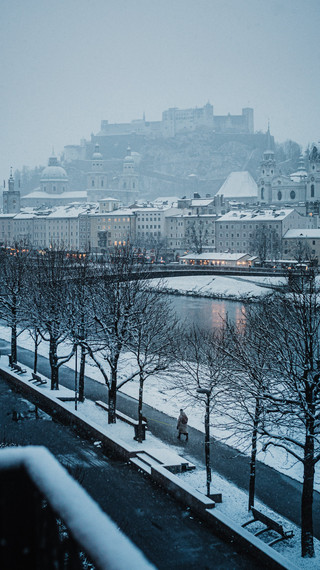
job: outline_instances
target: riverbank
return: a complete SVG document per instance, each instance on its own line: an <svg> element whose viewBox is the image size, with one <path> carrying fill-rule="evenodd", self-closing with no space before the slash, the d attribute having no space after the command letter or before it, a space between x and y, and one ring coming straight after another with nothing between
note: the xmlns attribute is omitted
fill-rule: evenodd
<svg viewBox="0 0 320 570"><path fill-rule="evenodd" d="M272 291L280 289L286 285L286 278L282 277L272 276L268 277L264 276L243 277L235 276L227 276L198 275L194 276L169 277L163 280L163 292L169 295L181 295L191 297L199 297L220 300L226 300L247 303L256 301L260 299L264 296L272 293ZM150 281L151 286L156 286L160 281L155 279Z"/></svg>

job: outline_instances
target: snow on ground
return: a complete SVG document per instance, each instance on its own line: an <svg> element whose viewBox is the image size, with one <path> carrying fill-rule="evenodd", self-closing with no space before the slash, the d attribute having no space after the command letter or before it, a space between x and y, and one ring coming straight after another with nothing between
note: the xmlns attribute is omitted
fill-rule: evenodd
<svg viewBox="0 0 320 570"><path fill-rule="evenodd" d="M142 445L133 439L134 432L132 426L118 420L116 424L107 424L107 413L93 402L88 400L83 403L77 403L77 415L106 430L111 431L114 438L126 441L139 450L143 447L146 451L160 449L168 453L173 452L181 456L181 446L168 445L148 432L146 440ZM285 530L294 530L294 538L276 544L273 548L298 567L304 570L319 568L318 564L320 556L320 541L315 540L316 558L309 560L301 558L300 547L300 529L290 521L285 519L278 514L272 511L263 503L256 501L254 506L282 524ZM220 512L224 514L240 525L247 521L249 517L247 509L248 494L212 470L212 489L222 493L223 502L215 507ZM178 401L174 392L170 396L170 386L164 381L154 380L146 382L145 397L145 402L171 416L176 417L182 404ZM203 464L188 454L186 449L185 458L194 463L197 469L177 475L182 481L206 495L206 473ZM204 411L193 404L184 406L189 416L189 425L204 431L203 419ZM19 344L27 349L33 349L32 340L27 333L22 333L19 337ZM138 391L137 382L131 382L126 385L125 393L136 398ZM57 397L72 392L67 389L63 388L53 394L48 384L39 388ZM90 365L86 371L87 375L102 381L100 372L94 367ZM9 340L10 332L7 328L0 326L0 337ZM253 523L247 530L255 532L261 528L258 523ZM47 349L45 343L41 343L39 352L47 357ZM75 411L75 402L64 402L65 406L71 410ZM68 366L73 367L74 363L70 361ZM288 470L287 474L294 476L292 472ZM215 435L214 427L210 432ZM279 468L274 462L273 467ZM99 446L99 440L94 444ZM8 358L3 356L3 360Z"/></svg>
<svg viewBox="0 0 320 570"><path fill-rule="evenodd" d="M240 278L237 276L229 276L227 277L218 275L195 275L191 276L171 277L164 280L163 285L165 289L169 292L178 294L208 297L215 297L241 300L250 297L256 298L271 292L271 288L265 287L268 285L280 285L285 284L286 280L284 277L275 276L251 276ZM160 281L159 280L150 280L150 284L156 286Z"/></svg>
<svg viewBox="0 0 320 570"><path fill-rule="evenodd" d="M190 402L187 397L177 391L170 378L165 373L161 376L152 376L147 379L144 385L144 403L174 418L178 418L180 407L184 408L189 418L189 426L204 432L204 406L194 400ZM303 475L302 463L298 462L283 449L270 446L266 451L262 451L261 443L258 455L258 460L286 475L301 482ZM234 438L231 433L214 425L214 416L212 412L210 432L213 437L224 440L227 444L245 453L247 452L243 445L239 445L238 438ZM135 370L134 361L130 354L122 356L119 366L119 380L128 376ZM85 375L104 384L104 380L101 373L93 361L87 359ZM138 379L129 382L122 387L121 392L138 400ZM27 331L18 336L18 346L34 351L33 341ZM10 341L10 330L6 327L0 325L0 338ZM315 489L320 492L320 464L318 463L315 472ZM48 357L48 344L42 341L38 350L42 356ZM60 349L59 355L68 354L70 347L66 344L62 350ZM75 366L75 359L73 358L65 364L73 370Z"/></svg>

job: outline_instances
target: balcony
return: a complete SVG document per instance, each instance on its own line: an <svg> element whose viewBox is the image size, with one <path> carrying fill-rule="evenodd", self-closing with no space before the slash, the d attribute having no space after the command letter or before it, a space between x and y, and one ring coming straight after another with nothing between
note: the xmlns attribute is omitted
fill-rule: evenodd
<svg viewBox="0 0 320 570"><path fill-rule="evenodd" d="M35 570L116 570L129 569L150 570L154 568L130 541L49 452L45 447L8 447L0 450L0 566L2 570L11 570L19 568L31 568Z"/></svg>

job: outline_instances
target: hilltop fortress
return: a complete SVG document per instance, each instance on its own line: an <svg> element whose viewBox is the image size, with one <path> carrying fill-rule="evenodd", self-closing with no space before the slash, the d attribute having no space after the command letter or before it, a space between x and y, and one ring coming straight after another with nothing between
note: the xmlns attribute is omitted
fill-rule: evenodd
<svg viewBox="0 0 320 570"><path fill-rule="evenodd" d="M223 133L231 133L252 134L254 130L253 108L244 108L241 115L230 115L220 116L214 115L214 108L209 102L199 109L198 107L186 109L173 108L163 111L161 121L146 121L145 116L140 120L134 120L129 123L117 124L111 124L106 120L101 121L101 130L99 134L104 135L130 134L134 133L139 134L155 136L173 137L177 134L193 131L199 128L207 127L216 132Z"/></svg>
<svg viewBox="0 0 320 570"><path fill-rule="evenodd" d="M97 134L92 136L92 142L96 143L100 139L105 137L141 135L153 138L171 138L177 135L193 132L199 129L208 129L208 131L219 134L236 134L249 135L254 133L254 110L251 108L242 108L242 115L215 115L213 106L209 102L202 107L198 107L186 109L172 108L163 111L161 121L147 121L144 114L142 119L133 120L129 123L111 123L107 120L101 120L101 129ZM85 158L85 141L80 145L67 145L64 149L65 154L64 158L67 163L73 160L80 160Z"/></svg>

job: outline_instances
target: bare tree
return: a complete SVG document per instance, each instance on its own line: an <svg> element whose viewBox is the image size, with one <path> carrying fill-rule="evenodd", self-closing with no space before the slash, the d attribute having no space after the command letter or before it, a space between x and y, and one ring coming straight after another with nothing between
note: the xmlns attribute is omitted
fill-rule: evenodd
<svg viewBox="0 0 320 570"><path fill-rule="evenodd" d="M274 228L269 228L264 224L259 224L259 226L253 233L252 237L250 241L250 252L253 254L258 255L262 264L264 264L267 259L274 259L278 258L281 250L281 245L280 238Z"/></svg>
<svg viewBox="0 0 320 570"><path fill-rule="evenodd" d="M69 258L66 251L52 248L43 254L39 254L35 260L34 266L34 270L37 275L33 285L39 287L37 295L37 304L34 308L34 317L39 325L39 331L42 339L49 342L49 359L51 370L51 389L55 390L59 389L59 368L71 358L74 353L74 347L73 345L67 355L58 356L58 348L64 344L67 340L69 335L71 303L70 300L70 283L72 279L72 259Z"/></svg>
<svg viewBox="0 0 320 570"><path fill-rule="evenodd" d="M263 317L255 323L256 337L262 339L269 354L269 368L273 378L263 396L266 408L265 421L259 424L258 430L265 440L264 450L270 445L283 449L303 465L303 487L301 503L301 551L303 557L314 557L313 530L313 515L312 511L313 499L315 466L320 460L320 392L319 348L320 320L319 292L315 285L315 281L308 276L303 282L299 280L296 287L288 295L277 294L263 301Z"/></svg>
<svg viewBox="0 0 320 570"><path fill-rule="evenodd" d="M180 392L186 395L187 401L195 401L202 402L206 406L205 421L205 454L207 478L207 494L210 495L211 470L210 461L210 440L209 429L212 412L216 414L220 401L224 399L225 390L227 383L229 357L223 349L225 343L224 334L224 329L217 330L210 332L193 326L189 331L180 333L175 348L176 358L179 364L179 371L175 378L176 385Z"/></svg>
<svg viewBox="0 0 320 570"><path fill-rule="evenodd" d="M130 333L127 344L129 351L133 355L138 368L139 387L138 408L138 419L139 421L137 437L138 441L142 441L143 435L142 423L143 421L143 391L145 382L149 377L158 375L169 368L173 360L172 347L175 337L177 329L176 319L170 303L161 293L161 283L153 289L146 290L137 296L137 307L130 328Z"/></svg>
<svg viewBox="0 0 320 570"><path fill-rule="evenodd" d="M299 263L307 262L313 265L317 259L315 255L316 254L312 254L312 250L307 240L298 239L297 242L295 239L290 251L290 252L294 259Z"/></svg>
<svg viewBox="0 0 320 570"><path fill-rule="evenodd" d="M265 408L264 396L268 386L269 378L269 353L268 348L263 338L256 335L256 327L260 324L260 320L263 315L260 305L251 305L246 308L243 318L235 324L225 321L227 341L223 347L230 359L228 366L229 373L228 384L228 396L224 412L228 418L227 429L233 433L241 444L246 443L249 436L251 449L250 456L250 465L249 488L248 511L254 506L255 492L257 448L259 429L264 420Z"/></svg>
<svg viewBox="0 0 320 570"><path fill-rule="evenodd" d="M138 298L146 288L143 270L135 265L132 249L128 245L127 247L115 249L105 267L102 275L96 285L92 300L92 308L96 325L96 333L88 344L88 352L98 367L108 387L109 408L108 413L108 423L116 423L116 403L117 391L126 383L138 375L138 371L119 380L118 375L118 367L120 357L129 342L131 327L138 309Z"/></svg>
<svg viewBox="0 0 320 570"><path fill-rule="evenodd" d="M199 254L202 254L204 245L208 245L208 230L205 226L205 220L198 215L195 219L189 220L187 221L191 222L186 226L185 236L186 246L196 253Z"/></svg>
<svg viewBox="0 0 320 570"><path fill-rule="evenodd" d="M26 286L25 279L28 269L30 259L28 250L16 244L9 248L1 248L0 253L0 264L1 268L0 277L0 313L1 317L11 329L11 357L13 362L17 362L17 347L18 325L21 325L23 320L23 312L22 307L23 299L26 294Z"/></svg>
<svg viewBox="0 0 320 570"><path fill-rule="evenodd" d="M69 331L69 338L75 348L76 359L77 357L77 348L80 347L79 391L79 401L83 402L85 398L84 390L85 386L85 371L86 357L88 353L88 340L94 329L94 315L91 310L91 301L95 283L99 278L99 266L90 264L89 258L87 254L78 252L75 255L74 265L72 273L73 277L71 281L69 294L70 300L70 309L68 313L70 318L68 329Z"/></svg>

